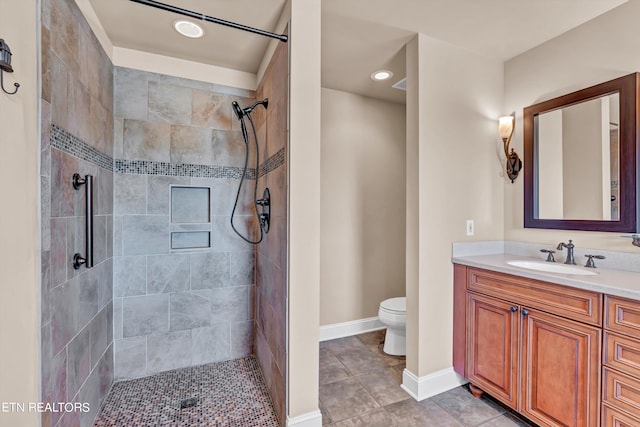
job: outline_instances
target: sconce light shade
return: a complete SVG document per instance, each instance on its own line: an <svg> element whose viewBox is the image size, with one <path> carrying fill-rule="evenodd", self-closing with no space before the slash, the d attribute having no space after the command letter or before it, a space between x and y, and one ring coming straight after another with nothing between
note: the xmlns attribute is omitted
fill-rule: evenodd
<svg viewBox="0 0 640 427"><path fill-rule="evenodd" d="M513 133L515 120L514 114L507 116L499 117L499 135L503 142L505 155L507 160L506 169L507 175L511 181L513 183L522 168L522 162L513 148L509 151L509 145Z"/></svg>
<svg viewBox="0 0 640 427"><path fill-rule="evenodd" d="M12 73L13 69L11 66L11 58L12 54L8 45L4 41L3 39L0 39L0 69L6 72Z"/></svg>
<svg viewBox="0 0 640 427"><path fill-rule="evenodd" d="M499 134L501 139L510 138L513 132L514 124L514 117L510 115L511 116L504 116L499 118Z"/></svg>

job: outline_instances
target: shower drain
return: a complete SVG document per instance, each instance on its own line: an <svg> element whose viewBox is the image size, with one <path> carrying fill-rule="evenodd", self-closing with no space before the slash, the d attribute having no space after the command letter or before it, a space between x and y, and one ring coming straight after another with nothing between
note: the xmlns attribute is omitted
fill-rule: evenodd
<svg viewBox="0 0 640 427"><path fill-rule="evenodd" d="M195 397L191 397L191 398L184 399L180 401L180 409L184 409L192 407L196 405L198 401L199 400Z"/></svg>

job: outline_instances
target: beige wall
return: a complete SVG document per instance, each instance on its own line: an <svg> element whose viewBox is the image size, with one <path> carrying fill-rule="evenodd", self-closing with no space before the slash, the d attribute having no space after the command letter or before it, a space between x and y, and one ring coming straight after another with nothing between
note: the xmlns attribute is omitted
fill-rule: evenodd
<svg viewBox="0 0 640 427"><path fill-rule="evenodd" d="M578 104L562 110L563 142L563 162L562 166L563 176L563 219L602 219L602 174L596 173L602 169L602 143L601 102L595 101ZM556 189L547 189L554 192Z"/></svg>
<svg viewBox="0 0 640 427"><path fill-rule="evenodd" d="M4 75L5 88L13 91L13 81L22 85L18 93L12 97L0 91L0 160L0 183L3 209L0 215L0 234L2 241L0 248L0 360L0 402L37 402L39 398L38 387L38 309L39 239L38 224L38 170L39 140L38 130L37 27L39 21L36 1L14 1L2 0L2 12L0 16L1 36L13 51L12 63L15 73ZM38 425L37 413L0 413L0 425L16 427Z"/></svg>
<svg viewBox="0 0 640 427"><path fill-rule="evenodd" d="M320 325L326 325L377 316L379 303L385 299L405 295L405 106L339 91L322 88L321 214L321 256Z"/></svg>
<svg viewBox="0 0 640 427"><path fill-rule="evenodd" d="M291 0L290 55L290 128L288 164L289 170L289 243L288 254L289 276L289 318L288 417L296 417L318 410L319 364L319 296L320 274L320 194L321 92L320 66L321 0Z"/></svg>
<svg viewBox="0 0 640 427"><path fill-rule="evenodd" d="M522 109L529 105L640 70L640 56L633 53L640 51L640 39L637 35L637 18L640 14L640 1L632 0L611 11L506 62L504 68L505 111L516 111L517 121L512 144L518 153L522 153ZM620 238L620 233L608 233L529 229L523 228L523 180L520 176L513 185L509 184L504 185L505 227L505 239L510 240L555 244L571 237L578 247L584 247L638 253L637 249L630 244L629 240Z"/></svg>
<svg viewBox="0 0 640 427"><path fill-rule="evenodd" d="M498 117L506 113L502 109L502 62L480 56L420 34L407 45L407 272L407 368L416 376L423 376L452 366L452 292L453 272L450 260L452 241L499 240L503 238L502 217L504 179L499 155L503 153L497 131ZM466 237L466 219L475 220L475 237Z"/></svg>
<svg viewBox="0 0 640 427"><path fill-rule="evenodd" d="M562 109L538 115L538 139L545 142L538 145L538 152L539 160L538 167L540 171L538 181L539 188L541 188L538 209L539 218L552 219L559 219L563 217L563 185L559 185L563 182L563 147L562 140L563 136L562 127Z"/></svg>

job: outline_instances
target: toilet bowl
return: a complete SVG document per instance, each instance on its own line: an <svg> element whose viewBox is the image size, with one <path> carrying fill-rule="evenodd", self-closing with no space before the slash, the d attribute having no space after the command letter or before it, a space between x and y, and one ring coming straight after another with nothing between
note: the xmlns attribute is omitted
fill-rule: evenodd
<svg viewBox="0 0 640 427"><path fill-rule="evenodd" d="M385 325L387 329L383 351L389 355L402 356L406 354L406 297L398 297L389 299L380 303L378 315L380 322Z"/></svg>

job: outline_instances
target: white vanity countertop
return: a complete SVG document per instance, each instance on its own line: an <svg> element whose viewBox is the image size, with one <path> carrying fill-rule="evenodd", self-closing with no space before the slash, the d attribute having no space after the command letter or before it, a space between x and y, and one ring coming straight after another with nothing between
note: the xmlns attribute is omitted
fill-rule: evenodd
<svg viewBox="0 0 640 427"><path fill-rule="evenodd" d="M506 263L510 261L523 260L535 262L545 262L538 258L506 254L494 254L490 255L452 257L452 263L490 270L524 277L608 294L640 300L640 273L621 270L605 269L606 268L586 269L598 273L590 276L553 273L527 269L513 266Z"/></svg>

